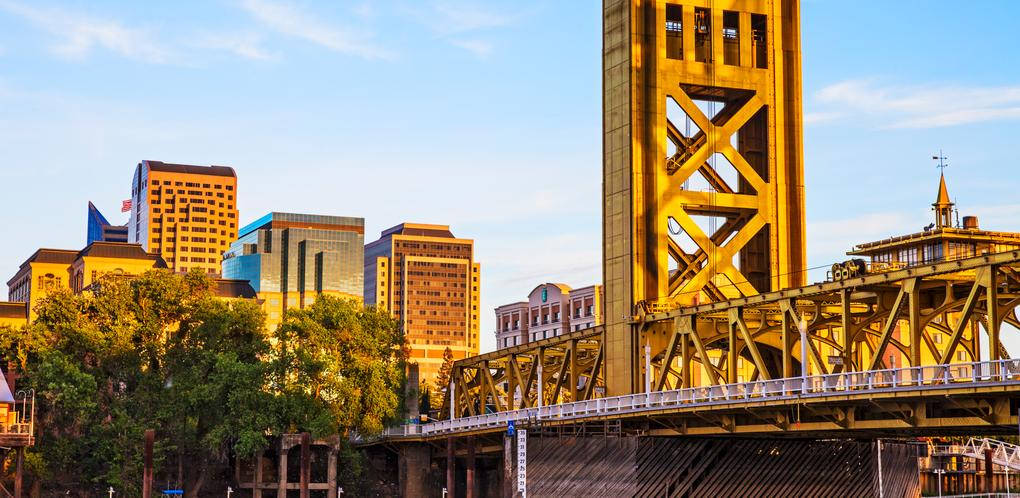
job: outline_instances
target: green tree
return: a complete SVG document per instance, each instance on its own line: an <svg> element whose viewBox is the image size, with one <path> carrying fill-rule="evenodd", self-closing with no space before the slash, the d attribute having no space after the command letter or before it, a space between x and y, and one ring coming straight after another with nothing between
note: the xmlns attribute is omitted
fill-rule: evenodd
<svg viewBox="0 0 1020 498"><path fill-rule="evenodd" d="M397 322L388 313L371 308L364 309L354 300L322 296L306 309L289 312L276 332L277 354L274 369L274 387L282 398L285 418L291 430L306 430L315 435L339 434L346 437L353 430L364 436L379 433L386 423L397 419L401 405L405 363L403 334Z"/></svg>
<svg viewBox="0 0 1020 498"><path fill-rule="evenodd" d="M435 392L444 396L433 396L434 408L440 407L444 400L445 392L447 393L452 373L454 358L452 351L449 347L445 347L443 355L443 361L435 381Z"/></svg>
<svg viewBox="0 0 1020 498"><path fill-rule="evenodd" d="M29 327L0 329L0 355L20 369L19 388L34 388L37 393L36 443L27 457L31 477L49 491L77 490L80 496L91 496L111 485L127 496L140 494L143 431L157 429L156 472L183 485L191 497L197 496L228 469L233 457L250 457L269 444L273 435L306 430L321 435L376 432L397 415L403 378L403 337L394 319L349 301L323 297L308 310L289 314L274 338L265 332L263 314L253 300L224 301L213 296L211 279L197 272L180 276L159 269L133 279L105 279L94 293L51 295L36 308L38 317Z"/></svg>

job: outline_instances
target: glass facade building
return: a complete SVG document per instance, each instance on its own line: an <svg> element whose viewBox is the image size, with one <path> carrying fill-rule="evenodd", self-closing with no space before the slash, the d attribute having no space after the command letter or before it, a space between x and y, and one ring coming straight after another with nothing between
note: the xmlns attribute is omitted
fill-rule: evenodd
<svg viewBox="0 0 1020 498"><path fill-rule="evenodd" d="M278 325L287 309L307 307L321 294L361 299L363 290L364 218L272 212L240 229L237 240L231 243L222 263L224 278L248 280L262 301L267 315L267 324L272 328Z"/></svg>
<svg viewBox="0 0 1020 498"><path fill-rule="evenodd" d="M128 229L127 225L112 225L107 220L93 203L89 201L88 205L87 226L87 235L86 246L95 242L121 242L126 243L128 238Z"/></svg>

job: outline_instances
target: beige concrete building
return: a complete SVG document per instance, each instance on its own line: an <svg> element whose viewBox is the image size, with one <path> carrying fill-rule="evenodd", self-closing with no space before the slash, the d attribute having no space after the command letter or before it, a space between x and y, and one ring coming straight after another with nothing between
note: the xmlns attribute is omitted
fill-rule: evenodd
<svg viewBox="0 0 1020 498"><path fill-rule="evenodd" d="M497 329L496 333L497 349L500 349L560 335L572 331L578 331L602 324L604 320L602 307L603 295L602 285L595 285L574 289L563 283L545 283L534 288L525 301L500 306L495 309Z"/></svg>
<svg viewBox="0 0 1020 498"><path fill-rule="evenodd" d="M18 272L7 282L9 303L0 302L0 325L16 325L29 322L35 318L35 309L38 303L53 291L77 293L91 291L102 278L107 276L128 278L140 275L152 269L166 269L167 265L158 254L144 251L140 245L120 242L93 242L81 250L39 249L20 265ZM214 279L214 292L217 297L228 299L242 298L253 299L257 296L247 281L238 280Z"/></svg>
<svg viewBox="0 0 1020 498"><path fill-rule="evenodd" d="M411 350L410 360L419 365L421 379L432 384L441 368L445 349L449 348L456 360L475 355L479 353L479 314L480 266L473 258L473 240L456 238L447 225L403 223L382 232L380 239L366 245L364 252L364 303L389 311L402 322Z"/></svg>

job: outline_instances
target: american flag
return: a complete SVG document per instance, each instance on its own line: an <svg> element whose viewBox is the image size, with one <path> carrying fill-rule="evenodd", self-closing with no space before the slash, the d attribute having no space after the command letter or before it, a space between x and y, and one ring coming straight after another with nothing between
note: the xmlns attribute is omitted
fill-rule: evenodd
<svg viewBox="0 0 1020 498"><path fill-rule="evenodd" d="M132 201L133 200L129 199L127 200L123 200L122 203L121 212L130 212L132 208Z"/></svg>

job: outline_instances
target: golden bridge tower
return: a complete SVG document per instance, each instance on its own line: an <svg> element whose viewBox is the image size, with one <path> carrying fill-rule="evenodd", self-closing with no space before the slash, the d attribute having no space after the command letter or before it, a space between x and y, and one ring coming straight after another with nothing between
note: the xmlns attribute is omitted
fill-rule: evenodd
<svg viewBox="0 0 1020 498"><path fill-rule="evenodd" d="M641 391L641 349L655 338L642 337L642 326L634 324L642 314L803 285L805 256L799 8L799 0L604 0L604 145L604 272L606 299L606 374L607 396Z"/></svg>

